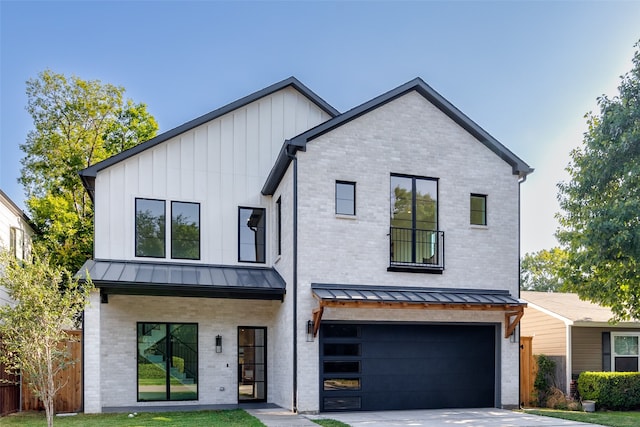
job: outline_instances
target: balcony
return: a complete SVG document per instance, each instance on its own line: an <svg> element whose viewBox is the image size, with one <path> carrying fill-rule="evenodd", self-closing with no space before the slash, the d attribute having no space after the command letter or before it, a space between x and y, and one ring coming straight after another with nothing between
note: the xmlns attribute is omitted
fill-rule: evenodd
<svg viewBox="0 0 640 427"><path fill-rule="evenodd" d="M441 274L444 269L444 232L442 231L407 228L391 227L389 235L390 237L390 265L387 271L419 272Z"/></svg>

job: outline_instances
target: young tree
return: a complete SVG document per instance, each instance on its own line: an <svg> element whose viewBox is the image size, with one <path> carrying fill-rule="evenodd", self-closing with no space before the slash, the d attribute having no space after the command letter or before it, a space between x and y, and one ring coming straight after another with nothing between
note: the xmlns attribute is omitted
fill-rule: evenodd
<svg viewBox="0 0 640 427"><path fill-rule="evenodd" d="M83 310L88 300L88 296L93 286L90 280L81 284L64 268L52 266L48 260L34 255L31 261L22 261L15 258L7 250L0 253L0 286L4 287L15 303L0 307L0 334L3 342L4 350L0 355L0 359L9 373L21 373L35 395L43 402L49 427L53 425L55 395L65 384L55 377L70 364L76 363L60 345L69 338L63 330L72 326L74 321Z"/></svg>
<svg viewBox="0 0 640 427"><path fill-rule="evenodd" d="M587 115L589 128L584 137L583 145L571 152L572 160L567 168L572 180L559 184L559 199L562 213L557 215L561 224L556 236L568 253L567 266L563 274L567 283L583 298L610 307L618 319L640 318L640 50L634 54L632 71L621 77L618 96L611 99L604 95L598 99L601 114L597 115L591 113ZM634 47L640 49L639 41Z"/></svg>
<svg viewBox="0 0 640 427"><path fill-rule="evenodd" d="M123 100L124 88L96 81L86 81L74 76L69 78L48 70L39 74L38 78L27 81L28 111L33 119L34 129L28 133L26 142L20 146L24 153L20 181L24 186L27 197L26 203L31 218L41 232L36 238L35 245L43 247L50 255L52 262L74 272L93 254L93 208L78 176L80 170L149 139L155 136L158 127L154 118L147 112L145 104L135 104L130 100Z"/></svg>
<svg viewBox="0 0 640 427"><path fill-rule="evenodd" d="M550 250L542 250L535 253L526 253L521 262L521 290L540 291L562 292L567 291L561 273L566 263L566 252L559 248L553 248Z"/></svg>

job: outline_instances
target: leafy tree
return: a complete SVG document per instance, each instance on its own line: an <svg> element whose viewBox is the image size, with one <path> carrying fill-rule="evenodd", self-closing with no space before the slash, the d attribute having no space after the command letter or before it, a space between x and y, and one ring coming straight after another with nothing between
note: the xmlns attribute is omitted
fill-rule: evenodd
<svg viewBox="0 0 640 427"><path fill-rule="evenodd" d="M562 276L562 271L566 263L567 253L559 248L553 248L550 250L542 250L535 253L526 253L521 262L521 286L522 290L539 291L564 292L568 290L564 284Z"/></svg>
<svg viewBox="0 0 640 427"><path fill-rule="evenodd" d="M86 81L74 76L70 78L47 70L27 82L28 110L33 119L34 129L28 133L26 142L20 146L24 153L20 181L25 189L29 214L41 232L34 245L43 247L50 255L51 261L72 271L77 271L86 259L92 257L93 243L93 208L78 176L78 171L151 138L157 133L157 122L147 111L145 104L135 104L130 100L123 100L124 89L95 80Z"/></svg>
<svg viewBox="0 0 640 427"><path fill-rule="evenodd" d="M568 253L567 266L563 273L569 286L583 298L610 307L618 319L640 318L640 49L633 56L633 69L620 79L619 95L611 99L606 96L598 97L599 115L591 113L587 114L588 126L582 146L572 151L570 163L567 168L572 180L559 184L559 199L562 213L558 215L560 226L556 236ZM640 40L634 47L640 48Z"/></svg>
<svg viewBox="0 0 640 427"><path fill-rule="evenodd" d="M0 355L0 361L5 364L7 372L14 374L20 372L36 396L43 402L49 427L53 425L55 395L65 384L56 375L75 362L61 344L70 339L63 329L70 327L86 305L89 293L93 287L90 279L81 285L65 268L52 266L48 260L34 255L31 261L21 261L11 255L7 250L0 254L0 267L3 271L0 277L0 286L4 287L15 303L0 307L0 334L2 338L4 350Z"/></svg>

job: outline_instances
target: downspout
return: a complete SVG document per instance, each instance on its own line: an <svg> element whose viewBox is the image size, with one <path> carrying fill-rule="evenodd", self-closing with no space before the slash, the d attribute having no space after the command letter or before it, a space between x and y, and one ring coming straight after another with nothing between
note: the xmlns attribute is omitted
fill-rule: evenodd
<svg viewBox="0 0 640 427"><path fill-rule="evenodd" d="M521 185L527 180L527 173L521 173L518 180L518 251L518 299L520 299L521 289L521 213ZM520 328L518 324L517 331L518 357L518 377L522 371L521 360L521 354L523 349L520 338ZM520 407L522 408L525 402L520 402L520 398L522 395L522 382L519 377L518 385L518 402Z"/></svg>
<svg viewBox="0 0 640 427"><path fill-rule="evenodd" d="M298 277L297 272L298 260L297 256L298 232L298 220L297 215L298 211L297 188L297 158L295 155L295 147L289 145L287 148L287 156L293 161L293 255L292 259L293 263L292 271L293 303L293 320L292 324L293 332L293 385L293 401L293 412L298 413L297 403L298 401L298 375L297 360L298 356L297 341L297 306L298 298L297 285Z"/></svg>

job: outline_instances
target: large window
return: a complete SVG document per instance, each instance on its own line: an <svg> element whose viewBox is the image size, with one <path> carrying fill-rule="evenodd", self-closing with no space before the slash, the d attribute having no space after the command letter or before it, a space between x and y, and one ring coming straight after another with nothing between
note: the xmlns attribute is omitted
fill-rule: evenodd
<svg viewBox="0 0 640 427"><path fill-rule="evenodd" d="M239 250L238 259L242 262L248 262L265 263L265 238L266 234L265 225L265 209L261 208L252 208L240 207L238 223L239 231Z"/></svg>
<svg viewBox="0 0 640 427"><path fill-rule="evenodd" d="M137 323L137 369L138 401L198 400L198 331L197 324L164 323Z"/></svg>
<svg viewBox="0 0 640 427"><path fill-rule="evenodd" d="M175 202L172 202L171 245L171 257L177 259L192 259L196 260L200 259L200 205L197 203Z"/></svg>
<svg viewBox="0 0 640 427"><path fill-rule="evenodd" d="M165 257L165 225L166 217L164 200L142 199L136 199L135 236L135 255L139 257L154 257L161 258Z"/></svg>
<svg viewBox="0 0 640 427"><path fill-rule="evenodd" d="M619 372L639 372L639 338L640 334L636 333L612 333L612 370Z"/></svg>
<svg viewBox="0 0 640 427"><path fill-rule="evenodd" d="M390 196L391 204L390 222L391 226L390 235L391 265L422 266L427 267L431 266L442 267L442 233L438 231L438 183L437 179L396 175L392 175Z"/></svg>
<svg viewBox="0 0 640 427"><path fill-rule="evenodd" d="M355 209L356 183L354 182L336 181L335 196L335 208L336 214L347 215L353 216L356 212Z"/></svg>

